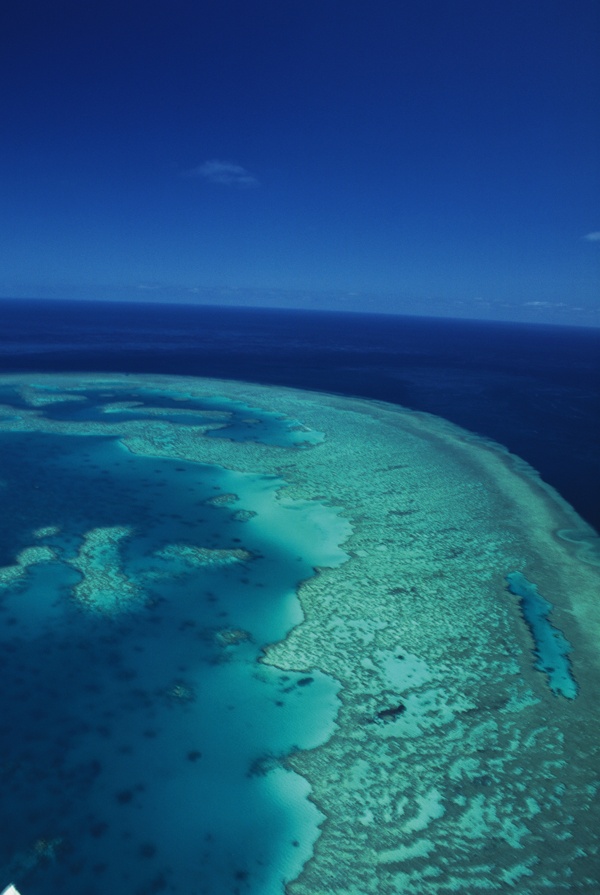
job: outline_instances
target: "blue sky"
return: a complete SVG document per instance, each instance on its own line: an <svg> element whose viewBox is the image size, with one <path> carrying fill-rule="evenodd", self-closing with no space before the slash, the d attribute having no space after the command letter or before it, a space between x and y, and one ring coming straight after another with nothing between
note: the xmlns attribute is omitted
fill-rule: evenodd
<svg viewBox="0 0 600 895"><path fill-rule="evenodd" d="M78 0L4 4L0 22L1 144L0 295L143 299L346 309L600 325L600 3L595 0L473 2L469 0L193 0Z"/></svg>

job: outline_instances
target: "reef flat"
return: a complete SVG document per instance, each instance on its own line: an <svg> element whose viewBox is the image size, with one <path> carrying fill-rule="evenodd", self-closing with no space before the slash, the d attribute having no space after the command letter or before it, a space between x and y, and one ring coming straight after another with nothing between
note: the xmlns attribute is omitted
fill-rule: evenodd
<svg viewBox="0 0 600 895"><path fill-rule="evenodd" d="M517 457L440 419L375 402L240 383L165 377L30 377L3 377L0 386L22 396L0 408L0 431L84 437L114 436L129 454L224 468L219 502L237 512L243 526L270 519L270 546L282 550L293 536L293 524L283 525L276 505L299 508L305 515L304 537L319 544L318 575L306 575L297 589L302 611L287 636L267 647L261 658L263 668L332 678L339 686L339 708L326 742L289 751L284 764L310 783L310 796L322 819L319 837L296 879L282 873L289 895L388 895L446 895L453 892L596 892L599 886L600 764L600 611L597 537L564 501ZM536 643L507 577L521 575L552 603L552 624L569 648L570 673L578 688L570 699L553 690L536 664ZM153 552L149 581L199 565L226 569L251 568L256 551L244 542L227 554L172 549ZM71 560L71 569L101 570L103 558L126 548L128 531L107 526L83 542ZM245 475L279 481L278 500L237 505ZM170 420L167 406L136 420L131 391L143 394L173 394L183 407ZM51 536L44 552L17 553L5 566L6 582L14 582L53 557ZM244 411L227 432L227 402L238 408L262 408L264 439L244 435ZM93 388L107 391L106 413L74 416L77 395ZM191 399L223 399L204 419L184 420ZM170 698L193 700L193 693L174 680ZM84 608L91 598L79 581L72 586ZM122 584L118 561L107 591ZM247 642L245 623L233 639L243 649ZM69 403L68 420L59 414L61 394ZM121 608L119 601L107 601L110 612Z"/></svg>

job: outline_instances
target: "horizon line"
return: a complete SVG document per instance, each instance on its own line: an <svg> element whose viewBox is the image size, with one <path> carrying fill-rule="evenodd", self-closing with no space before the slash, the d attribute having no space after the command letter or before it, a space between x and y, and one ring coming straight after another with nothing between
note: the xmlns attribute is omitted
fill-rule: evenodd
<svg viewBox="0 0 600 895"><path fill-rule="evenodd" d="M565 328L591 330L600 329L600 309L597 321L578 322L562 320L542 320L506 318L495 316L487 316L483 317L470 315L459 316L455 314L423 311L415 312L404 310L393 311L381 309L312 307L260 304L222 304L211 301L158 298L152 299L146 294L139 297L117 297L107 296L102 298L75 296L26 296L0 295L0 302L29 302L110 305L152 306L161 307L173 306L192 308L208 308L221 311L248 311L291 312L311 314L349 315L356 316L404 318L435 321L444 321L466 323L477 323L542 327Z"/></svg>

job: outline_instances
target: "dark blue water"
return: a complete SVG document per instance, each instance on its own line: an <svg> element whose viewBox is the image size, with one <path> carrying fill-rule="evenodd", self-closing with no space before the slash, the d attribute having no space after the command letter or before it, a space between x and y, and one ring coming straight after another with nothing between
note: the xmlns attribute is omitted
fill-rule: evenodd
<svg viewBox="0 0 600 895"><path fill-rule="evenodd" d="M116 304L7 300L0 301L0 371L99 371L164 373L238 379L375 398L436 414L501 443L533 465L591 525L600 531L600 330L370 315L125 303Z"/></svg>

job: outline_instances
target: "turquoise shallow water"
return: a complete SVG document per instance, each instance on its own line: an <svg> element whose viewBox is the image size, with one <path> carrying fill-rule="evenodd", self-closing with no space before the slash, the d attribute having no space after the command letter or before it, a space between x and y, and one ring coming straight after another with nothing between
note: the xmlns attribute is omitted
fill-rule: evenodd
<svg viewBox="0 0 600 895"><path fill-rule="evenodd" d="M519 597L522 615L530 630L535 644L534 650L536 658L535 667L546 674L552 693L571 699L577 698L578 686L574 678L569 657L572 647L561 632L549 620L553 608L552 604L539 594L536 585L519 572L514 572L506 576L510 591Z"/></svg>
<svg viewBox="0 0 600 895"><path fill-rule="evenodd" d="M12 567L21 551L42 544L54 551L0 587L0 664L3 686L0 698L1 874L37 895L60 892L96 893L207 892L281 893L284 880L295 877L310 854L322 816L307 798L308 784L282 767L281 759L292 750L317 745L331 732L338 706L336 681L319 673L284 673L259 663L262 646L282 638L301 617L295 587L319 565L336 565L346 557L337 546L347 529L334 511L317 504L275 498L283 482L271 476L234 473L219 467L134 455L113 437L0 433L2 521L0 525L0 567ZM287 430L270 420L282 441ZM102 584L107 565L115 574ZM297 437L289 427L290 447Z"/></svg>

